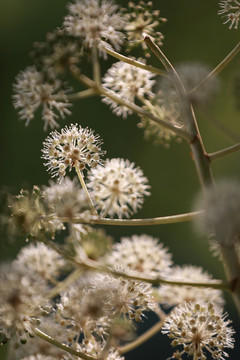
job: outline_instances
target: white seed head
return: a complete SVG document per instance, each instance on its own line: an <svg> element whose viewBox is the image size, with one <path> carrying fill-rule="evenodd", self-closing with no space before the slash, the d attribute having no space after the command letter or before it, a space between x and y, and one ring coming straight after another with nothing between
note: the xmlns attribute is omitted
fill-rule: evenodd
<svg viewBox="0 0 240 360"><path fill-rule="evenodd" d="M187 302L195 302L200 301L207 302L210 298L212 303L220 306L224 305L224 301L220 290L204 287L178 286L167 285L163 284L158 289L159 302L165 306L170 307ZM180 266L176 266L170 269L167 279L172 281L200 283L212 283L212 276L200 267L187 265L181 267Z"/></svg>
<svg viewBox="0 0 240 360"><path fill-rule="evenodd" d="M158 241L158 239L152 237L144 234L145 235L134 235L130 237L125 237L121 238L121 242L114 244L112 252L107 256L106 261L108 263L112 266L118 265L124 267L126 272L132 274L146 276L152 276L154 277L168 274L170 270L170 266L172 265L171 256L167 248L164 248L163 244Z"/></svg>
<svg viewBox="0 0 240 360"><path fill-rule="evenodd" d="M101 55L106 57L106 53L104 49L105 46L109 47L111 45L119 51L124 36L122 32L125 26L125 22L121 12L115 4L107 0L76 0L75 3L71 3L68 5L69 15L65 17L63 25L68 33L81 39L85 48L92 48L96 45Z"/></svg>
<svg viewBox="0 0 240 360"><path fill-rule="evenodd" d="M60 131L62 132L52 131L43 144L42 154L42 158L48 161L44 164L53 177L57 176L60 182L65 177L67 169L71 170L73 167L78 168L81 172L86 167L96 166L101 161L101 157L104 153L101 149L101 141L99 135L94 135L92 129L84 128L77 124L68 126L67 126ZM99 155L99 159L95 161L93 157L97 154Z"/></svg>
<svg viewBox="0 0 240 360"><path fill-rule="evenodd" d="M227 314L224 314L221 308L213 305L212 303L191 302L179 305L174 309L166 319L162 331L164 334L168 334L169 338L172 339L172 346L182 346L183 348L181 354L185 353L197 359L206 359L206 352L218 359L224 359L229 355L223 350L226 348L233 348L234 344L233 333L234 335L234 330L229 325L231 320L226 320Z"/></svg>
<svg viewBox="0 0 240 360"><path fill-rule="evenodd" d="M44 244L39 242L35 244L31 244L21 249L21 250L14 262L14 264L22 268L25 272L30 274L34 273L46 280L50 281L54 278L58 278L61 272L61 269L64 269L65 264L65 260L54 250Z"/></svg>
<svg viewBox="0 0 240 360"><path fill-rule="evenodd" d="M149 187L147 178L143 174L142 170L133 163L131 163L127 160L116 158L112 159L107 159L104 166L100 165L90 170L88 174L88 181L87 185L97 208L105 215L112 217L116 215L120 218L124 216L128 217L136 212L142 205L144 199L144 195L149 195Z"/></svg>
<svg viewBox="0 0 240 360"><path fill-rule="evenodd" d="M126 63L122 61L120 61L113 64L112 66L107 72L103 78L103 86L108 90L112 91L122 99L133 103L140 97L145 97L143 96L152 97L153 95L152 88L156 81L152 79L155 75L149 71L134 66ZM133 112L125 106L120 105L108 97L104 97L102 101L109 105L118 116L122 116L125 117ZM145 63L143 59L138 59L139 62Z"/></svg>
<svg viewBox="0 0 240 360"><path fill-rule="evenodd" d="M46 295L49 291L49 288L46 283L38 276L29 272L25 273L21 267L16 264L2 264L0 270L0 331L8 340L14 337L18 340L16 341L24 343L27 341L29 334L32 335L31 324L35 324L36 319L41 315L41 306L45 304Z"/></svg>

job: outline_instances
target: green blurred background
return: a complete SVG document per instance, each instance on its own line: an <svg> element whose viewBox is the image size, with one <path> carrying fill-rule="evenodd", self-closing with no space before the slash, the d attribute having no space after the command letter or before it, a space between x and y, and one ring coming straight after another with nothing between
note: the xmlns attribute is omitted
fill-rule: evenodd
<svg viewBox="0 0 240 360"><path fill-rule="evenodd" d="M12 104L12 85L17 74L31 63L28 55L34 41L44 41L46 33L61 25L68 1L62 0L43 0L39 1L29 0L0 0L0 69L1 73L0 90L1 111L0 132L0 188L9 188L11 192L18 193L21 188L49 183L49 176L40 160L42 143L47 134L43 132L43 123L39 116L35 117L27 128L20 120ZM143 209L138 213L137 217L150 217L167 215L190 211L195 196L199 190L199 184L187 144L173 142L168 150L160 146L156 147L143 139L143 133L136 125L138 121L136 115L124 120L113 115L105 104L101 103L96 97L73 104L73 116L60 121L61 126L72 123L79 122L83 127L88 126L96 131L104 140L104 148L107 152L107 157L118 157L127 158L141 167L148 178L152 187L152 195L146 199ZM165 37L163 50L173 64L194 61L201 62L213 68L219 63L237 43L239 39L239 30L229 30L218 14L218 0L163 0L154 2L155 8L160 8L162 16L169 20L161 29ZM109 227L105 230L118 240L121 236L145 233L158 237L172 251L175 264L194 264L203 267L217 277L223 277L222 265L209 253L207 241L195 233L191 223L150 227L118 228ZM221 92L209 111L211 116L203 115L203 110L197 112L201 132L208 152L212 152L235 143L240 136L240 114L235 105L235 101L232 97L232 82L234 75L240 71L240 54L220 75ZM137 350L126 355L127 359L151 357L161 359L168 357L171 352L165 347L167 337L158 336ZM215 178L239 178L240 170L240 152L215 162L212 167ZM4 237L0 240L0 256L2 261L13 258L24 243L17 243L10 247L6 242ZM234 322L235 329L239 331L237 316L231 301L227 298L230 316ZM233 132L235 140L212 122L214 118L223 123L225 127ZM231 359L239 359L239 340L236 340L236 349L229 353ZM157 67L158 61L153 56L148 62ZM0 349L0 360L5 360L5 349ZM103 64L104 72L111 63L110 59ZM127 1L119 1L125 6Z"/></svg>

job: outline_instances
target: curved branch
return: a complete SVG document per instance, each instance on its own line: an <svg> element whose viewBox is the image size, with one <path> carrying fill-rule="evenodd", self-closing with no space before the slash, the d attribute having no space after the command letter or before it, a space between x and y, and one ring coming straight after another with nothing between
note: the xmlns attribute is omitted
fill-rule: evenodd
<svg viewBox="0 0 240 360"><path fill-rule="evenodd" d="M74 223L85 223L101 225L134 226L144 226L157 225L174 223L178 223L190 221L194 220L201 214L203 210L202 211L198 211L187 213L176 215L152 218L140 219L119 219L99 218L95 218L91 220L86 220L82 218L78 218L76 217L70 220ZM68 222L70 219L63 217L58 218L63 222Z"/></svg>
<svg viewBox="0 0 240 360"><path fill-rule="evenodd" d="M240 150L240 143L226 148L213 153L208 154L209 157L211 161L213 161L217 160L234 153Z"/></svg>
<svg viewBox="0 0 240 360"><path fill-rule="evenodd" d="M151 72L157 75L163 76L167 76L166 75L165 71L159 69L142 63L138 61L125 56L109 48L105 48L105 51L110 55L115 58L119 60L127 63L136 67L138 67Z"/></svg>
<svg viewBox="0 0 240 360"><path fill-rule="evenodd" d="M77 67L72 66L71 71L72 75L80 82L86 86L86 87L94 89L99 95L109 98L118 104L126 107L135 113L140 116L146 117L157 123L165 128L170 130L182 138L183 138L189 142L191 142L193 137L180 127L175 126L162 119L161 119L140 107L135 104L123 99L112 91L106 89L102 86L96 84L93 80L89 78L85 75L81 73Z"/></svg>
<svg viewBox="0 0 240 360"><path fill-rule="evenodd" d="M214 68L206 77L201 80L199 84L194 87L188 94L189 95L190 95L199 89L204 83L212 78L217 76L233 59L237 54L240 50L240 41L229 54Z"/></svg>
<svg viewBox="0 0 240 360"><path fill-rule="evenodd" d="M78 351L77 351L66 345L61 343L54 339L50 336L41 331L40 329L36 328L32 328L33 332L39 337L44 340L61 349L67 352L84 360L96 360L96 359L82 352Z"/></svg>
<svg viewBox="0 0 240 360"><path fill-rule="evenodd" d="M118 352L121 354L123 354L132 350L141 345L152 337L160 331L163 325L163 321L160 321L158 322L145 332L139 336L138 337L136 340L132 341L132 342L120 347L118 347Z"/></svg>

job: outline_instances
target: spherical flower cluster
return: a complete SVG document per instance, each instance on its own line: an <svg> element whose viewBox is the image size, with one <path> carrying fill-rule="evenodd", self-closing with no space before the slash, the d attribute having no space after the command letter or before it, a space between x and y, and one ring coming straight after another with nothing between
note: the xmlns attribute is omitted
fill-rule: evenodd
<svg viewBox="0 0 240 360"><path fill-rule="evenodd" d="M239 242L240 236L240 223L239 219L240 209L240 183L233 180L224 180L226 181L221 181L212 186L207 189L204 198L200 195L195 202L195 207L198 209L205 209L198 218L196 224L201 233L209 235L215 234L217 242L221 244L232 244L235 242Z"/></svg>
<svg viewBox="0 0 240 360"><path fill-rule="evenodd" d="M55 250L48 247L42 243L36 243L35 245L31 244L21 249L21 250L14 262L14 264L22 268L26 273L29 272L33 274L36 274L46 280L55 282L54 279L57 279L65 265L65 261Z"/></svg>
<svg viewBox="0 0 240 360"><path fill-rule="evenodd" d="M224 17L226 19L224 23L225 24L230 23L229 28L230 29L235 28L233 29L237 29L238 27L239 20L240 16L240 2L236 0L223 0L219 2L220 9L218 12L219 15L223 15L223 19Z"/></svg>
<svg viewBox="0 0 240 360"><path fill-rule="evenodd" d="M150 36L158 46L162 46L162 41L164 37L162 33L156 30L160 25L167 21L165 18L160 17L160 10L152 10L152 2L139 1L138 5L133 3L134 2L129 2L128 7L126 10L126 16L127 22L125 28L128 37L127 48L130 49L140 44L145 52L149 57L148 47L144 41L143 34Z"/></svg>
<svg viewBox="0 0 240 360"><path fill-rule="evenodd" d="M29 334L33 336L33 332L31 329L31 324L36 324L36 319L41 313L41 306L45 304L46 295L49 290L45 282L41 278L30 272L25 273L19 266L7 264L2 264L0 270L0 333L4 334L7 340L14 337L22 343L26 343Z"/></svg>
<svg viewBox="0 0 240 360"><path fill-rule="evenodd" d="M115 214L120 218L124 216L128 217L137 211L137 209L141 207L144 195L149 195L148 189L149 189L148 181L139 167L135 167L135 164L123 159L116 158L112 159L107 159L104 166L99 165L95 168L90 170L88 177L89 182L87 184L96 207L102 212L102 216L108 215L112 218Z"/></svg>
<svg viewBox="0 0 240 360"><path fill-rule="evenodd" d="M120 316L128 316L131 320L140 321L144 311L149 311L155 309L155 303L152 296L150 284L144 283L138 281L126 280L119 277L117 278L110 275L94 274L90 274L89 277L85 277L82 282L80 281L68 290L61 294L61 299L57 309L57 317L60 324L66 327L71 328L76 331L76 335L82 333L88 338L93 333L98 334L101 338L109 326L109 322L113 319Z"/></svg>
<svg viewBox="0 0 240 360"><path fill-rule="evenodd" d="M187 302L199 302L197 301L207 302L210 298L212 303L222 306L224 302L221 291L220 290L204 287L178 286L166 285L164 284L159 287L158 291L159 297L159 302L166 306L170 307ZM188 267L187 265L182 267L178 266L173 267L169 273L167 279L172 281L200 283L207 283L211 284L212 280L212 276L206 272L200 267L193 266L189 265Z"/></svg>
<svg viewBox="0 0 240 360"><path fill-rule="evenodd" d="M89 48L96 46L103 55L106 55L104 47L112 45L118 50L123 41L123 36L122 30L124 29L125 23L124 19L121 13L118 9L118 6L107 0L76 0L75 3L71 3L68 5L69 15L65 17L64 26L68 33L81 39L84 47Z"/></svg>
<svg viewBox="0 0 240 360"><path fill-rule="evenodd" d="M61 132L55 131L51 132L43 144L44 146L42 151L43 155L42 158L48 161L44 165L46 166L48 171L52 174L52 177L58 176L60 182L66 174L67 167L70 171L74 167L81 172L86 166L90 167L94 167L100 162L100 158L104 153L101 149L101 141L98 135L93 134L92 130L76 125L71 124L70 127L66 127L61 130Z"/></svg>
<svg viewBox="0 0 240 360"><path fill-rule="evenodd" d="M167 274L172 264L171 258L171 254L168 253L168 249L164 247L162 243L159 243L158 239L152 237L147 235L134 235L131 237L123 237L120 243L114 244L113 249L106 259L107 263L114 266L115 265L123 266L125 268L127 273L136 274L144 276L159 276Z"/></svg>
<svg viewBox="0 0 240 360"><path fill-rule="evenodd" d="M152 79L155 75L149 71L129 64L122 61L120 61L113 64L112 66L107 72L103 78L103 86L107 89L112 91L122 99L129 102L134 103L135 99L144 97L145 96L149 97L153 96L152 88L156 81ZM108 97L104 97L102 101L109 105L118 116L122 116L125 118L127 115L133 113L126 106L120 105ZM138 61L144 63L144 59L138 59Z"/></svg>
<svg viewBox="0 0 240 360"><path fill-rule="evenodd" d="M220 85L218 77L210 77L197 89L191 92L203 79L207 77L211 70L207 65L201 63L195 62L190 62L176 65L176 70L179 75L187 93L189 99L193 104L201 106L205 105L209 105L214 97L217 93L219 89ZM163 95L168 98L173 99L178 103L179 103L178 95L176 91L175 84L175 76L172 72L168 77L161 78L158 84L160 91L162 91Z"/></svg>
<svg viewBox="0 0 240 360"><path fill-rule="evenodd" d="M37 69L33 66L21 72L16 79L17 82L13 85L14 95L13 94L14 105L16 109L22 109L19 111L20 119L26 119L26 125L28 125L30 121L34 116L35 111L42 105L42 118L44 122L44 131L50 126L51 129L59 126L55 120L59 117L65 118L65 114L70 115L71 113L69 109L70 104L64 91L61 89L62 83L56 79L49 82L45 81L43 74L36 70Z"/></svg>
<svg viewBox="0 0 240 360"><path fill-rule="evenodd" d="M229 355L223 350L226 348L233 348L234 341L233 336L234 331L230 326L229 328L230 321L226 319L227 315L222 312L221 308L216 307L210 303L206 303L190 302L177 306L166 319L162 331L164 334L168 334L169 338L172 339L172 346L183 346L183 350L181 352L177 350L173 356L175 358L182 359L182 355L185 353L196 359L206 360L207 356L205 355L206 351L210 354L211 358L218 359L224 359Z"/></svg>
<svg viewBox="0 0 240 360"><path fill-rule="evenodd" d="M52 181L50 182L50 186L45 186L43 190L43 195L48 205L57 216L66 218L71 221L75 216L81 217L86 219L91 217L89 206L89 201L84 191L80 186L78 179L76 177L72 180L66 176L60 184Z"/></svg>

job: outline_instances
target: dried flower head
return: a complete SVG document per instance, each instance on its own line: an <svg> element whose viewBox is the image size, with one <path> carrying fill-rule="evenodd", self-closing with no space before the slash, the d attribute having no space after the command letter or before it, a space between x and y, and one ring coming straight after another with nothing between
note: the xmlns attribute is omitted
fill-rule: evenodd
<svg viewBox="0 0 240 360"><path fill-rule="evenodd" d="M206 303L190 302L177 306L166 319L162 331L164 334L168 334L169 338L172 339L172 346L183 346L183 351L178 351L172 356L181 359L184 353L191 356L195 359L207 360L206 352L208 352L213 359L224 359L229 355L223 350L226 348L233 348L234 341L233 337L234 331L230 326L229 328L230 321L226 320L227 314L224 314L221 308L217 307L210 303Z"/></svg>
<svg viewBox="0 0 240 360"><path fill-rule="evenodd" d="M229 28L230 29L235 28L233 29L237 29L238 27L239 20L240 14L240 2L236 0L223 0L219 2L220 9L218 12L219 15L223 15L223 18L227 20L224 21L224 24L230 23Z"/></svg>
<svg viewBox="0 0 240 360"><path fill-rule="evenodd" d="M207 287L203 288L187 286L183 286L161 285L158 290L159 302L166 306L170 307L187 302L199 302L197 301L207 302L210 298L212 303L222 306L224 302L221 291L216 289L208 288ZM212 283L212 276L200 267L188 265L182 266L182 267L178 266L173 267L170 271L167 278L169 280L182 282L186 281L197 283Z"/></svg>
<svg viewBox="0 0 240 360"><path fill-rule="evenodd" d="M151 56L143 39L143 33L151 37L158 46L162 46L162 41L164 37L160 31L156 31L162 24L166 22L165 18L160 17L160 10L152 10L152 2L139 1L137 5L132 2L128 2L128 9L125 9L126 17L127 21L126 23L125 30L127 34L128 39L127 46L126 44L128 50L141 44L141 45L147 56Z"/></svg>
<svg viewBox="0 0 240 360"><path fill-rule="evenodd" d="M69 14L64 20L64 27L69 34L81 39L85 48L92 48L96 46L101 54L106 55L104 48L111 45L116 49L120 49L120 45L122 44L124 36L122 32L125 26L125 22L121 12L118 8L118 6L107 0L76 0L75 3L68 4Z"/></svg>
<svg viewBox="0 0 240 360"><path fill-rule="evenodd" d="M178 105L170 99L165 99L157 95L155 98L150 101L146 107L146 109L158 118L172 124L177 127L184 127L183 122L180 115L180 110ZM171 140L175 137L180 143L181 139L172 131L164 127L158 123L148 118L142 117L141 121L138 125L139 128L143 128L144 132L144 137L147 139L152 139L155 145L159 144L164 145L165 148L168 148Z"/></svg>
<svg viewBox="0 0 240 360"><path fill-rule="evenodd" d="M83 128L77 124L71 124L70 127L66 127L61 130L61 132L55 131L51 132L43 144L44 146L42 151L43 155L42 158L48 161L44 165L46 166L48 171L52 174L52 177L58 176L60 182L66 174L67 167L70 171L74 167L81 172L86 167L94 167L101 162L101 157L104 153L101 149L101 141L99 135L95 135L91 129Z"/></svg>
<svg viewBox="0 0 240 360"><path fill-rule="evenodd" d="M37 243L35 244L31 244L21 249L21 250L14 262L14 264L20 267L27 273L37 274L37 275L45 280L55 283L55 279L57 279L65 266L65 260L53 249L49 247L42 243Z"/></svg>
<svg viewBox="0 0 240 360"><path fill-rule="evenodd" d="M36 324L36 320L41 314L41 307L45 301L46 295L49 290L45 281L42 281L41 278L30 272L24 273L22 268L16 265L2 264L0 270L0 333L4 335L6 340L15 337L17 342L26 343L29 335L33 335L33 331L31 329L31 324Z"/></svg>
<svg viewBox="0 0 240 360"><path fill-rule="evenodd" d="M58 217L62 217L67 218L70 222L75 216L86 219L91 217L89 206L89 201L83 189L80 186L79 181L76 177L72 180L66 176L60 184L50 181L50 186L45 186L43 189L43 195L48 205L51 209Z"/></svg>
<svg viewBox="0 0 240 360"><path fill-rule="evenodd" d="M71 105L68 100L66 93L62 88L62 82L53 78L51 82L44 79L44 75L38 71L32 66L23 71L17 76L16 81L17 81L13 86L14 96L13 94L14 107L21 110L19 111L20 119L26 119L26 125L28 125L30 121L34 116L34 114L39 107L42 106L42 118L44 122L44 131L50 126L50 128L54 128L58 126L57 122L55 121L59 116L64 119L65 114L70 115L71 113L69 109Z"/></svg>
<svg viewBox="0 0 240 360"><path fill-rule="evenodd" d="M149 97L153 96L152 88L156 81L152 79L155 75L149 71L134 66L129 64L122 61L120 61L113 64L112 66L107 72L103 78L103 86L107 89L112 91L122 99L130 102L134 103L135 99L141 98L145 96ZM115 102L108 97L104 97L103 101L111 107L115 113L119 116L127 117L128 114L132 114L132 111L125 106L120 105ZM138 59L139 62L145 63L144 59Z"/></svg>
<svg viewBox="0 0 240 360"><path fill-rule="evenodd" d="M11 216L9 219L8 230L10 234L20 235L24 235L28 234L34 237L40 237L41 234L48 233L53 237L56 231L64 229L62 222L54 216L44 201L44 199L40 190L37 186L34 186L32 192L25 190L21 190L20 195L13 197L9 198L9 207L11 212Z"/></svg>
<svg viewBox="0 0 240 360"><path fill-rule="evenodd" d="M152 237L147 235L134 235L130 237L125 237L121 238L121 242L114 244L112 252L107 256L106 261L112 266L116 265L123 266L126 270L127 273L135 274L146 276L151 276L155 277L159 275L163 275L168 273L171 265L172 265L171 256L167 248L164 248L163 244L159 243L158 239Z"/></svg>
<svg viewBox="0 0 240 360"><path fill-rule="evenodd" d="M237 181L231 180L217 182L215 185L208 188L203 199L200 194L195 203L195 207L199 209L205 209L198 218L196 224L198 229L203 233L208 235L215 234L217 241L221 244L231 244L235 242L239 242L240 236L240 223L239 219L240 209L240 185Z"/></svg>
<svg viewBox="0 0 240 360"><path fill-rule="evenodd" d="M112 218L115 214L120 218L124 216L128 217L136 212L138 208L140 208L143 202L144 195L149 195L149 187L147 178L143 174L142 170L133 163L131 163L127 160L116 158L112 159L107 159L104 166L99 165L95 168L90 170L88 177L89 182L87 184L97 209L101 210L103 216L109 215Z"/></svg>

